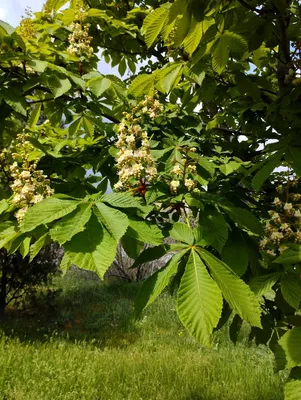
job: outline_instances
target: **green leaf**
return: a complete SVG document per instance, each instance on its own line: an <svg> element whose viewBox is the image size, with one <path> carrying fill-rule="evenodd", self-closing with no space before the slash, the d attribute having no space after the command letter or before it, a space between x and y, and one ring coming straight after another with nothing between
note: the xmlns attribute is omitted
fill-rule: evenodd
<svg viewBox="0 0 301 400"><path fill-rule="evenodd" d="M248 47L246 39L240 35L234 32L225 30L222 35L224 39L226 44L230 51L238 54L243 55L248 49Z"/></svg>
<svg viewBox="0 0 301 400"><path fill-rule="evenodd" d="M300 279L299 277L295 275L291 275L286 273L282 275L281 282L281 291L284 298L287 303L291 306L297 310L299 310L300 303L301 299L301 292Z"/></svg>
<svg viewBox="0 0 301 400"><path fill-rule="evenodd" d="M23 97L18 95L13 92L5 91L3 90L4 97L4 101L9 105L17 112L25 116L27 116L27 112L26 110L27 106L27 102L26 101Z"/></svg>
<svg viewBox="0 0 301 400"><path fill-rule="evenodd" d="M102 279L107 270L115 260L117 248L117 242L98 221L96 217L93 214L88 223L85 231L79 233L72 238L70 242L65 243L64 247L65 249L65 254L63 264L65 270L73 264L74 264L81 268L96 272Z"/></svg>
<svg viewBox="0 0 301 400"><path fill-rule="evenodd" d="M82 122L82 118L80 117L78 118L77 118L69 125L68 129L70 134L73 135L79 130Z"/></svg>
<svg viewBox="0 0 301 400"><path fill-rule="evenodd" d="M51 0L47 2L47 6L49 3L49 7L54 10L57 11L69 1L67 0Z"/></svg>
<svg viewBox="0 0 301 400"><path fill-rule="evenodd" d="M191 56L197 48L203 36L209 27L214 24L214 19L210 17L205 17L205 19L201 21L197 21L193 18L191 22L190 28L188 33L186 37L183 42L183 46L185 51L187 52L189 56Z"/></svg>
<svg viewBox="0 0 301 400"><path fill-rule="evenodd" d="M224 36L220 36L215 43L211 50L212 50L212 65L214 70L219 74L221 74L224 70L228 61L229 55L229 51L227 45L227 41Z"/></svg>
<svg viewBox="0 0 301 400"><path fill-rule="evenodd" d="M57 98L63 95L70 90L72 86L68 78L61 78L57 75L53 74L48 78L48 85L55 98Z"/></svg>
<svg viewBox="0 0 301 400"><path fill-rule="evenodd" d="M222 259L238 276L242 276L245 272L248 266L249 258L248 247L244 239L241 234L238 230L234 230L225 245L222 250Z"/></svg>
<svg viewBox="0 0 301 400"><path fill-rule="evenodd" d="M142 242L147 243L154 245L158 245L162 244L163 238L163 236L161 230L155 225L148 222L129 219L129 226L128 230L126 234L137 240Z"/></svg>
<svg viewBox="0 0 301 400"><path fill-rule="evenodd" d="M286 368L291 368L301 366L301 327L296 327L291 330L285 333L278 342L279 346L282 348L283 354L280 356L284 358Z"/></svg>
<svg viewBox="0 0 301 400"><path fill-rule="evenodd" d="M45 61L37 60L29 60L26 64L36 72L43 73L46 69L48 65L49 64Z"/></svg>
<svg viewBox="0 0 301 400"><path fill-rule="evenodd" d="M274 263L285 264L292 264L296 263L301 262L301 247L300 245L299 249L288 249L283 252L278 258L273 261Z"/></svg>
<svg viewBox="0 0 301 400"><path fill-rule="evenodd" d="M107 203L112 206L118 208L137 208L143 210L144 210L144 206L141 203L139 199L134 197L129 193L124 192L126 193L115 193L107 194L103 195L100 199L100 201Z"/></svg>
<svg viewBox="0 0 301 400"><path fill-rule="evenodd" d="M31 128L34 128L39 120L41 111L41 104L37 104L33 109L30 114L28 122L28 126Z"/></svg>
<svg viewBox="0 0 301 400"><path fill-rule="evenodd" d="M254 100L259 102L261 98L261 95L259 86L252 82L251 79L242 73L236 73L235 76L235 82L238 88L238 89L242 95L247 94L251 95L251 96Z"/></svg>
<svg viewBox="0 0 301 400"><path fill-rule="evenodd" d="M177 311L181 321L188 331L193 336L202 344L208 346L210 342L212 331L216 327L221 316L223 302L221 292L216 284L210 276L205 266L196 252L192 249L179 287L177 298Z"/></svg>
<svg viewBox="0 0 301 400"><path fill-rule="evenodd" d="M259 296L263 296L267 294L269 292L279 279L281 275L280 273L269 273L271 274L262 275L255 277L250 280L249 285L251 289L255 294Z"/></svg>
<svg viewBox="0 0 301 400"><path fill-rule="evenodd" d="M212 210L205 212L200 216L199 225L202 230L202 238L199 244L201 246L206 246L211 245L219 252L221 252L228 238L228 225L225 220L222 214L217 212L216 210Z"/></svg>
<svg viewBox="0 0 301 400"><path fill-rule="evenodd" d="M50 197L35 205L29 208L25 215L21 225L21 229L23 232L27 232L42 224L46 224L62 217L72 212L76 208L79 203L78 201L74 200L61 199L53 197Z"/></svg>
<svg viewBox="0 0 301 400"><path fill-rule="evenodd" d="M291 381L285 384L284 389L284 393L285 397L284 400L301 400L301 380L294 380L296 381Z"/></svg>
<svg viewBox="0 0 301 400"><path fill-rule="evenodd" d="M68 241L75 235L80 232L82 232L85 228L86 223L88 222L91 216L91 204L87 203L79 205L76 209L69 214L62 218L49 232L52 239L57 242L61 245Z"/></svg>
<svg viewBox="0 0 301 400"><path fill-rule="evenodd" d="M184 64L182 63L177 62L169 65L165 68L163 68L160 72L160 78L158 83L158 87L165 93L169 93L172 89L178 82L180 79Z"/></svg>
<svg viewBox="0 0 301 400"><path fill-rule="evenodd" d="M21 242L20 249L20 253L24 259L28 254L30 249L30 247L31 238L32 237L28 236L24 238L25 239Z"/></svg>
<svg viewBox="0 0 301 400"><path fill-rule="evenodd" d="M168 253L170 246L163 244L164 245L159 245L154 247L150 247L141 252L135 261L131 268L135 268L140 265L149 262L156 260L162 257L166 254Z"/></svg>
<svg viewBox="0 0 301 400"><path fill-rule="evenodd" d="M6 221L1 223L0 224L0 249L5 246L18 235L18 231L17 227L15 223L11 221Z"/></svg>
<svg viewBox="0 0 301 400"><path fill-rule="evenodd" d="M9 207L9 206L8 202L4 199L0 201L0 215L6 211Z"/></svg>
<svg viewBox="0 0 301 400"><path fill-rule="evenodd" d="M292 167L298 176L301 176L301 149L300 147L292 146L288 146L286 149L286 157L289 162L290 162Z"/></svg>
<svg viewBox="0 0 301 400"><path fill-rule="evenodd" d="M122 58L122 59L119 64L118 67L118 71L121 76L123 76L125 74L127 67L125 59L126 58Z"/></svg>
<svg viewBox="0 0 301 400"><path fill-rule="evenodd" d="M128 256L134 260L137 259L140 253L143 249L144 247L144 243L126 234L122 237L121 242L123 248ZM130 228L127 229L130 230Z"/></svg>
<svg viewBox="0 0 301 400"><path fill-rule="evenodd" d="M252 180L252 184L255 190L259 191L265 180L269 178L274 169L280 165L281 159L283 155L283 152L279 151L270 157L269 158L265 164L259 170L253 178Z"/></svg>
<svg viewBox="0 0 301 400"><path fill-rule="evenodd" d="M253 326L261 327L260 316L261 312L259 303L255 295L245 283L229 269L229 267L220 260L204 249L199 250L202 259L205 261L211 272L213 277L222 291L223 295L230 306L241 318Z"/></svg>
<svg viewBox="0 0 301 400"><path fill-rule="evenodd" d="M12 26L5 22L1 20L0 21L0 27L2 27L8 35L11 35L15 30L16 29L12 27Z"/></svg>
<svg viewBox="0 0 301 400"><path fill-rule="evenodd" d="M128 89L128 95L132 95L133 96L138 97L142 94L146 94L154 90L154 86L156 77L154 73L152 74L141 74L136 77L131 83Z"/></svg>
<svg viewBox="0 0 301 400"><path fill-rule="evenodd" d="M88 117L84 116L83 118L82 116L82 123L84 130L88 133L90 137L93 137L94 131L94 126L91 122Z"/></svg>
<svg viewBox="0 0 301 400"><path fill-rule="evenodd" d="M229 163L221 165L219 168L222 173L226 176L227 176L241 167L241 164L237 162L231 161Z"/></svg>
<svg viewBox="0 0 301 400"><path fill-rule="evenodd" d="M103 77L98 77L93 79L88 82L88 85L93 93L98 97L100 97L105 91L111 87L111 80Z"/></svg>
<svg viewBox="0 0 301 400"><path fill-rule="evenodd" d="M97 209L94 208L94 212L100 221L106 228L115 239L117 241L119 241L125 233L128 227L129 223L128 217L122 212L118 210L112 208L100 202L95 202Z"/></svg>
<svg viewBox="0 0 301 400"><path fill-rule="evenodd" d="M175 240L184 242L191 245L194 244L194 235L192 229L187 226L186 224L178 222L175 222L170 232L170 234L171 238Z"/></svg>
<svg viewBox="0 0 301 400"><path fill-rule="evenodd" d="M47 231L45 234L40 237L37 241L30 246L30 262L37 256L42 248L47 244L49 240L49 235Z"/></svg>
<svg viewBox="0 0 301 400"><path fill-rule="evenodd" d="M260 223L257 219L249 210L237 207L231 206L233 205L220 204L223 209L227 212L231 219L235 222L240 226L247 229L256 234L261 235L262 233L262 228Z"/></svg>
<svg viewBox="0 0 301 400"><path fill-rule="evenodd" d="M169 283L171 277L177 272L178 264L181 259L187 251L187 249L179 253L174 255L168 262L165 266L157 271L146 280L140 288L137 294L135 301L135 308L138 315L155 300L162 292Z"/></svg>
<svg viewBox="0 0 301 400"><path fill-rule="evenodd" d="M152 11L148 14L144 20L142 29L142 33L144 36L147 47L150 47L154 42L157 38L161 32L165 24L168 17L168 9L164 7L160 7Z"/></svg>

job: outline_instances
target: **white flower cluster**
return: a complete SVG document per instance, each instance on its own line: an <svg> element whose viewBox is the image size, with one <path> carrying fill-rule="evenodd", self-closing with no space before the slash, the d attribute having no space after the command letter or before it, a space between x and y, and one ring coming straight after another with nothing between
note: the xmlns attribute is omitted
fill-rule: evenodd
<svg viewBox="0 0 301 400"><path fill-rule="evenodd" d="M80 57L80 56L91 57L94 53L94 48L90 45L93 38L89 36L89 32L90 24L81 25L83 23L73 22L70 27L72 31L68 38L69 44L67 51L68 53L76 55Z"/></svg>
<svg viewBox="0 0 301 400"><path fill-rule="evenodd" d="M141 188L145 188L147 183L154 181L157 175L157 169L153 158L150 152L150 144L148 132L143 129L143 122L146 117L153 119L160 115L164 108L158 100L150 96L146 96L143 101L133 108L132 113L124 113L124 117L118 127L118 140L115 145L119 149L117 161L117 165L119 180L113 187L117 190L126 190L137 186L138 181Z"/></svg>
<svg viewBox="0 0 301 400"><path fill-rule="evenodd" d="M192 191L192 190L197 193L201 191L196 187L197 183L193 178L197 172L196 167L193 162L183 157L187 157L188 151L195 152L196 150L195 146L190 148L188 147L184 149L184 154L182 154L182 158L180 162L176 162L173 167L172 171L173 177L170 183L170 188L171 192L176 193L182 185L187 189L185 190Z"/></svg>
<svg viewBox="0 0 301 400"><path fill-rule="evenodd" d="M26 7L25 12L26 16L22 16L22 19L20 23L19 30L21 37L26 41L30 40L34 38L36 33L35 28L33 21L33 15L32 11L30 7Z"/></svg>
<svg viewBox="0 0 301 400"><path fill-rule="evenodd" d="M270 219L266 221L265 230L265 237L260 242L260 249L264 251L269 255L274 257L280 254L288 248L288 244L293 243L301 244L301 205L299 202L301 198L301 194L297 193L289 193L287 189L285 192L283 185L279 185L276 189L280 196L274 198L273 204L274 209L269 211ZM298 181L295 179L288 182L288 187L293 187L297 185ZM285 198L285 201L281 200L282 194Z"/></svg>
<svg viewBox="0 0 301 400"><path fill-rule="evenodd" d="M31 205L35 204L52 195L53 191L50 187L50 182L46 175L44 175L42 170L37 170L37 162L29 162L29 155L34 148L28 140L28 135L24 134L19 134L17 137L17 144L16 146L17 152L12 154L14 159L22 159L22 165L20 168L16 160L10 167L10 174L13 179L13 182L10 186L13 192L13 202L19 209L15 215L19 223L21 222L28 209Z"/></svg>

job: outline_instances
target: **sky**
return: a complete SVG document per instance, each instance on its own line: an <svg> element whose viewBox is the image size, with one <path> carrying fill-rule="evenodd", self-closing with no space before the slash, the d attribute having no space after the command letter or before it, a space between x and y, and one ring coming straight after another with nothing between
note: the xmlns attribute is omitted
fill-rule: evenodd
<svg viewBox="0 0 301 400"><path fill-rule="evenodd" d="M21 19L25 12L25 7L30 7L33 12L41 11L42 7L46 0L0 0L0 19L8 23L14 27L18 25Z"/></svg>

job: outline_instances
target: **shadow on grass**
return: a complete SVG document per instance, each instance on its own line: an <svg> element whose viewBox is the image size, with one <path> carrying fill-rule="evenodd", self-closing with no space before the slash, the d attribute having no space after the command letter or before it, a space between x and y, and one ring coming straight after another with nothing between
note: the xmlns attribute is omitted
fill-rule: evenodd
<svg viewBox="0 0 301 400"><path fill-rule="evenodd" d="M71 277L60 279L58 289L62 289L60 294L50 306L44 300L42 295L36 307L23 310L8 309L5 318L0 321L0 332L9 337L16 337L23 342L46 342L54 339L74 342L83 341L101 348L106 347L122 348L134 343L140 335L135 325L134 314L134 299L138 288L136 284L112 283L105 283L98 281Z"/></svg>

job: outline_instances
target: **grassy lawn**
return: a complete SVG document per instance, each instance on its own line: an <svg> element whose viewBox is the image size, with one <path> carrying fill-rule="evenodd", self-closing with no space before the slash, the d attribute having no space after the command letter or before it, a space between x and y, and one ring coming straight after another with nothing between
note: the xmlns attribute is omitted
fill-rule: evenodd
<svg viewBox="0 0 301 400"><path fill-rule="evenodd" d="M10 312L6 321L0 327L0 400L51 400L55 399L74 400L84 399L91 400L235 400L283 400L283 375L275 374L273 356L264 346L258 347L246 341L247 326L236 347L229 342L227 327L215 335L213 349L204 349L187 335L176 316L174 300L168 295L163 295L145 314L141 320L135 321L133 313L133 300L136 289L135 285L105 284L90 280L68 277L56 282L63 289L53 310L42 309L27 313Z"/></svg>

